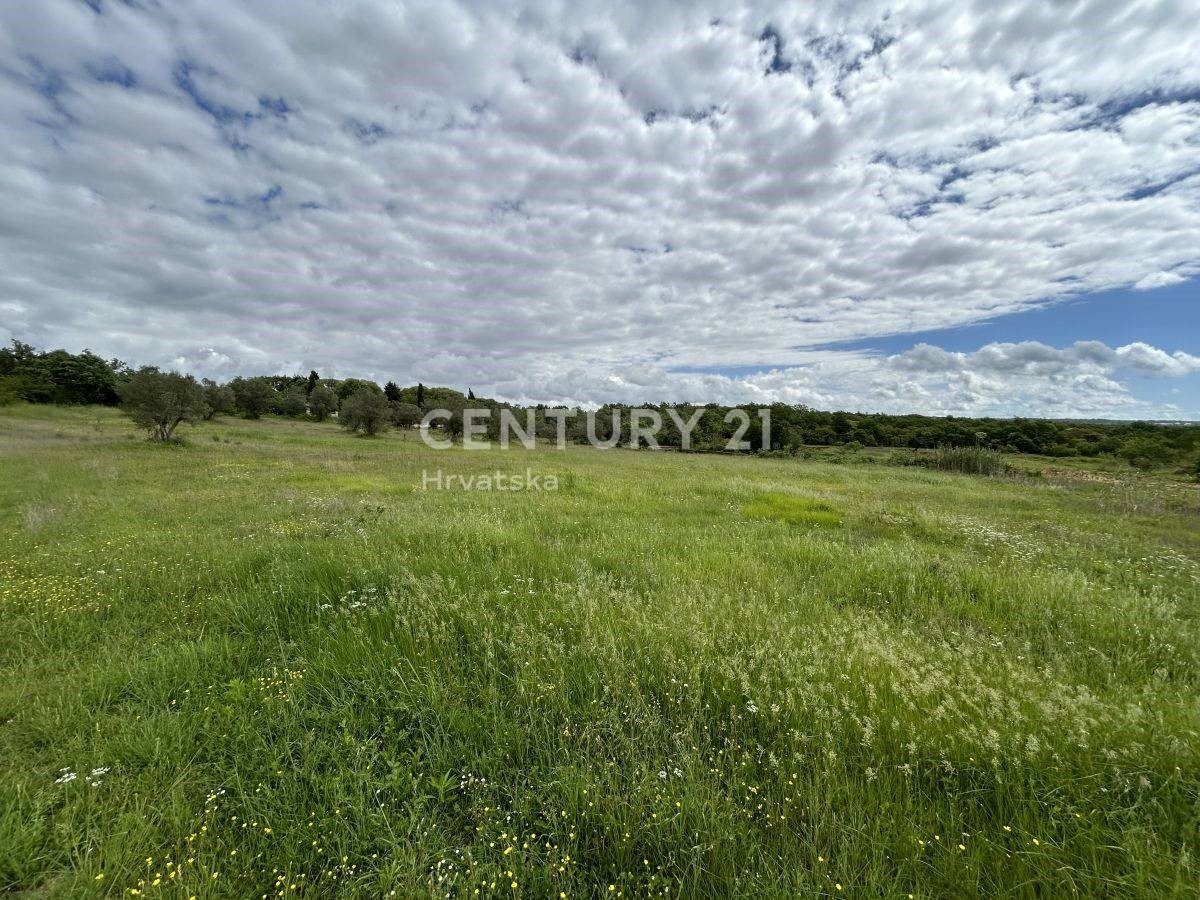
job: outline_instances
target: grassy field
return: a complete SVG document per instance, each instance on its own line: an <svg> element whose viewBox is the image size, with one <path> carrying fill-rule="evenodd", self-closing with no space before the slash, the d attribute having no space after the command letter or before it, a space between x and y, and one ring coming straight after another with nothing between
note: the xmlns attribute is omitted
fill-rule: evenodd
<svg viewBox="0 0 1200 900"><path fill-rule="evenodd" d="M185 447L151 446L111 409L0 408L0 888L51 896L235 897L1032 896L1195 896L1200 888L1200 528L1196 488L1178 484L1054 479L991 480L911 468L591 449L435 453L408 435L350 438L331 424L223 419L189 430ZM421 491L421 473L525 472L557 475L557 492Z"/></svg>

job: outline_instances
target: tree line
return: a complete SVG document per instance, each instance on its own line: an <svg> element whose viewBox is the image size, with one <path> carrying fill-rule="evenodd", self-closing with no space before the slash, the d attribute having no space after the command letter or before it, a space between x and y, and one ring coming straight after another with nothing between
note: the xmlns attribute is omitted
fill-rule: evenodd
<svg viewBox="0 0 1200 900"><path fill-rule="evenodd" d="M441 426L453 436L461 431L464 408L491 409L488 438L498 439L499 411L506 407L524 417L526 409L444 387L383 385L365 379L322 379L319 374L236 377L224 383L149 367L134 368L118 360L106 360L86 350L74 355L64 350L38 351L19 340L0 350L0 402L120 405L157 440L172 439L179 424L224 414L254 419L267 414L320 421L335 417L346 430L371 435L391 427L414 427L430 409L448 409L453 415ZM1062 457L1116 456L1144 469L1194 458L1200 443L1200 425L1168 425L1146 422L1069 421L1026 418L975 418L820 411L800 404L771 404L770 446L763 446L758 428L748 431L752 451L789 454L810 446L933 448L965 447ZM713 404L647 404L641 407L614 404L602 407L594 414L595 435L603 442L629 435L632 409L658 409L664 418L657 442L665 448L679 448L682 436L666 410L670 405L686 420L701 411L691 439L693 451L722 451L737 425L726 420L730 407ZM554 440L559 426L557 418L545 415L551 406L531 406L537 437ZM581 443L588 441L586 416L576 415L567 420L566 440Z"/></svg>

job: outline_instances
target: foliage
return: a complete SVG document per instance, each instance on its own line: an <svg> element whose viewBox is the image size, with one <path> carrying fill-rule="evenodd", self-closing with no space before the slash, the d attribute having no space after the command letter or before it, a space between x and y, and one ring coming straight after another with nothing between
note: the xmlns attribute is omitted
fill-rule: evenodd
<svg viewBox="0 0 1200 900"><path fill-rule="evenodd" d="M205 378L201 384L206 406L205 419L210 420L219 414L227 412L234 407L236 400L233 390L228 385L221 385L211 379Z"/></svg>
<svg viewBox="0 0 1200 900"><path fill-rule="evenodd" d="M203 418L207 409L204 392L192 376L160 371L157 367L141 367L119 386L121 406L137 425L150 432L151 439L159 442L171 440L179 423L196 421Z"/></svg>
<svg viewBox="0 0 1200 900"><path fill-rule="evenodd" d="M338 408L338 397L332 389L323 383L318 383L312 389L308 396L308 410L316 421L323 421L329 416L336 412Z"/></svg>
<svg viewBox="0 0 1200 900"><path fill-rule="evenodd" d="M8 348L0 348L0 377L4 384L3 393L36 403L115 405L118 401L117 384L127 373L123 364L116 360L106 361L87 350L75 355L63 350L39 352L27 344L14 340Z"/></svg>
<svg viewBox="0 0 1200 900"><path fill-rule="evenodd" d="M351 432L362 432L367 435L373 435L388 428L391 418L391 408L382 392L377 389L361 388L342 402L339 414L339 422L343 428Z"/></svg>
<svg viewBox="0 0 1200 900"><path fill-rule="evenodd" d="M412 403L397 402L391 404L391 418L392 424L398 427L412 427L420 423L424 414L420 408Z"/></svg>
<svg viewBox="0 0 1200 900"><path fill-rule="evenodd" d="M272 411L280 415L293 417L305 415L307 407L307 398L303 381L302 383L292 384L276 394L272 404Z"/></svg>
<svg viewBox="0 0 1200 900"><path fill-rule="evenodd" d="M0 406L9 405L23 399L24 387L24 382L18 375L7 375L5 376L0 376Z"/></svg>
<svg viewBox="0 0 1200 900"><path fill-rule="evenodd" d="M997 451L978 447L940 447L930 456L921 458L930 468L967 474L990 476L1000 476L1012 473L1012 468Z"/></svg>
<svg viewBox="0 0 1200 900"><path fill-rule="evenodd" d="M382 391L378 385L372 381L362 379L350 378L339 381L336 385L335 390L340 401L345 401L353 394L362 390L366 390L376 394L383 395Z"/></svg>
<svg viewBox="0 0 1200 900"><path fill-rule="evenodd" d="M239 376L230 381L229 386L234 394L237 408L248 418L256 419L270 410L275 398L275 391L269 379L261 377L245 378Z"/></svg>

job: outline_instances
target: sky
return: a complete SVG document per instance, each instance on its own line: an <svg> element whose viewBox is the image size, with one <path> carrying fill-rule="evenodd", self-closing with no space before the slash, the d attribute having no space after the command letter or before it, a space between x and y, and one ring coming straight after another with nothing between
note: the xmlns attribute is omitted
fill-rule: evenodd
<svg viewBox="0 0 1200 900"><path fill-rule="evenodd" d="M291 372L453 385L514 402L789 402L825 409L967 415L1200 419L1200 39L1195 0L831 3L476 3L41 0L0 5L0 337L218 377Z"/></svg>

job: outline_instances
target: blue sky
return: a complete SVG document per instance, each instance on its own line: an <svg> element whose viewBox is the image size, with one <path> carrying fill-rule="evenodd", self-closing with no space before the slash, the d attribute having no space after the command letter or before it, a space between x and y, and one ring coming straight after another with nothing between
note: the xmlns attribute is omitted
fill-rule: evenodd
<svg viewBox="0 0 1200 900"><path fill-rule="evenodd" d="M1138 342L1200 355L1200 281L1191 280L1177 285L1141 291L1123 289L1082 295L1068 300L959 327L898 334L829 344L828 348L869 350L889 354L902 352L921 342L931 343L948 350L972 351L987 343L1037 341L1058 347L1082 340L1096 340L1114 346Z"/></svg>
<svg viewBox="0 0 1200 900"><path fill-rule="evenodd" d="M831 349L865 350L882 354L899 354L920 343L929 343L951 351L971 352L986 344L1034 341L1061 348L1077 341L1099 341L1113 347L1139 342L1200 356L1200 281L1194 280L1171 286L1139 291L1124 289L1091 294L965 326L914 333L904 333L830 345ZM1125 375L1136 394L1151 401L1180 406L1182 416L1194 420L1200 410L1200 371L1167 381L1131 373Z"/></svg>
<svg viewBox="0 0 1200 900"><path fill-rule="evenodd" d="M445 384L512 401L582 404L668 400L802 403L819 408L950 414L1200 419L1200 357L1194 301L1200 268L1200 34L1191 0L1103 0L1076 0L1069 14L1043 0L965 5L958 0L883 0L836 6L763 0L629 3L502 0L498 4L197 0L160 5L52 0L0 6L0 125L6 140L0 192L0 335L223 378L279 371ZM1053 303L1067 284L1078 296Z"/></svg>
<svg viewBox="0 0 1200 900"><path fill-rule="evenodd" d="M1082 341L1097 341L1114 348L1139 343L1200 357L1200 281L1194 279L1170 286L1143 290L1124 289L1078 295L1071 298L961 326L915 332L903 332L825 344L811 349L841 352L854 351L884 358L906 353L922 343L945 350L969 355L988 345L1038 343L1061 349ZM1122 373L1135 395L1153 403L1178 406L1180 418L1200 419L1200 370L1166 380L1148 376L1134 369ZM745 378L786 366L760 365L727 367L694 367L682 371L714 374L733 379Z"/></svg>

